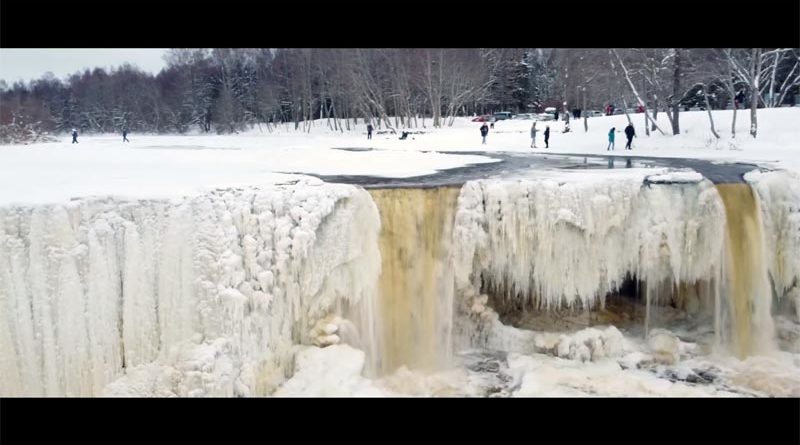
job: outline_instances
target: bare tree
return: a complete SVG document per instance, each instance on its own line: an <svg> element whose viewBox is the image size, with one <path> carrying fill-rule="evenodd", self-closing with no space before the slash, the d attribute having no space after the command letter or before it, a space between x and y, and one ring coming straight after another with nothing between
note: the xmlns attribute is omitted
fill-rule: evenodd
<svg viewBox="0 0 800 445"><path fill-rule="evenodd" d="M757 108L759 95L759 91L761 63L761 48L754 48L752 49L751 76L751 88L752 92L751 103L751 119L750 134L755 138L757 135Z"/></svg>
<svg viewBox="0 0 800 445"><path fill-rule="evenodd" d="M641 97L638 92L632 80L631 79L631 75L619 55L616 49L613 49L612 52L615 56L621 67L626 80L632 92L636 98L640 106L644 107L645 113L647 117L649 113L647 109L645 101ZM664 135L664 132L659 128L655 122L655 120L651 119L654 123L655 128Z"/></svg>

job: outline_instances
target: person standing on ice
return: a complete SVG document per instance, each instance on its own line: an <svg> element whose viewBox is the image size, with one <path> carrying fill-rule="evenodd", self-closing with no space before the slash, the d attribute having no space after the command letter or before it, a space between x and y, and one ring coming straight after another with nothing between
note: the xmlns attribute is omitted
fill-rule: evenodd
<svg viewBox="0 0 800 445"><path fill-rule="evenodd" d="M371 123L368 123L367 128L368 135L368 139L371 139L372 137L373 127Z"/></svg>
<svg viewBox="0 0 800 445"><path fill-rule="evenodd" d="M549 148L549 141L550 129L548 124L544 132L544 141L546 145L546 148Z"/></svg>
<svg viewBox="0 0 800 445"><path fill-rule="evenodd" d="M624 131L626 135L627 139L627 143L625 149L630 150L632 150L631 146L633 138L634 136L635 138L635 130L632 124L629 124L625 129Z"/></svg>
<svg viewBox="0 0 800 445"><path fill-rule="evenodd" d="M609 144L607 150L607 151L612 150L614 149L615 133L615 127L612 127L609 132L608 135Z"/></svg>
<svg viewBox="0 0 800 445"><path fill-rule="evenodd" d="M485 122L484 122L482 126L480 127L480 131L482 138L482 144L486 145L486 138L488 134L489 130L489 129Z"/></svg>
<svg viewBox="0 0 800 445"><path fill-rule="evenodd" d="M123 129L123 133L122 131L123 137L123 142L130 142L127 138L127 129Z"/></svg>
<svg viewBox="0 0 800 445"><path fill-rule="evenodd" d="M536 135L538 131L536 128L536 121L534 121L531 128L531 140L532 138L531 148L536 148L535 142L536 140Z"/></svg>
<svg viewBox="0 0 800 445"><path fill-rule="evenodd" d="M73 129L72 132L72 142L73 144L78 143L77 137L78 139L78 133L76 129Z"/></svg>

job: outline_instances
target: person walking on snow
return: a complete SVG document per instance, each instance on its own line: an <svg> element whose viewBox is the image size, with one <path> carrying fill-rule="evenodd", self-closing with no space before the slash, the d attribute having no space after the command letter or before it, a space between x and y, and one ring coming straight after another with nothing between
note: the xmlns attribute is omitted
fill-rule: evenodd
<svg viewBox="0 0 800 445"><path fill-rule="evenodd" d="M127 129L123 129L123 133L122 131L123 137L123 142L130 142L127 138Z"/></svg>
<svg viewBox="0 0 800 445"><path fill-rule="evenodd" d="M488 134L489 130L489 129L485 122L484 122L482 126L480 127L480 131L482 138L482 144L486 145L486 138Z"/></svg>
<svg viewBox="0 0 800 445"><path fill-rule="evenodd" d="M372 137L373 127L371 123L368 123L367 128L368 135L368 139L371 139Z"/></svg>
<svg viewBox="0 0 800 445"><path fill-rule="evenodd" d="M608 138L609 144L607 150L607 151L612 150L614 149L615 133L615 129L613 126L608 133Z"/></svg>
<svg viewBox="0 0 800 445"><path fill-rule="evenodd" d="M76 129L73 129L72 132L72 142L73 144L78 143L77 137L78 139L78 133Z"/></svg>
<svg viewBox="0 0 800 445"><path fill-rule="evenodd" d="M536 128L536 122L534 121L531 128L531 140L532 138L531 148L536 148L536 144L535 143L536 139L536 135L538 131Z"/></svg>
<svg viewBox="0 0 800 445"><path fill-rule="evenodd" d="M546 145L546 148L549 148L549 141L550 129L548 124L544 132L544 141Z"/></svg>
<svg viewBox="0 0 800 445"><path fill-rule="evenodd" d="M625 129L624 131L626 135L627 139L627 143L625 149L630 150L632 150L631 146L633 138L634 136L635 138L635 130L632 124L629 124Z"/></svg>

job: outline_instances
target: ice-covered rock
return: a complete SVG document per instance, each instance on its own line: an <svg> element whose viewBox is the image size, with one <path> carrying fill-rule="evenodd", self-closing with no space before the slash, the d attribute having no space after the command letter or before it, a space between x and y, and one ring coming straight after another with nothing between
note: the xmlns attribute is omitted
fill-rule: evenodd
<svg viewBox="0 0 800 445"><path fill-rule="evenodd" d="M677 363L680 359L680 340L670 331L663 329L652 329L648 335L647 344L655 360L661 363L672 365Z"/></svg>
<svg viewBox="0 0 800 445"><path fill-rule="evenodd" d="M618 357L622 355L623 351L623 337L620 331L614 326L609 326L604 329L592 328L584 329L570 335L561 335L555 348L555 355L562 358L567 358L582 361L597 361L609 357Z"/></svg>
<svg viewBox="0 0 800 445"><path fill-rule="evenodd" d="M335 345L324 348L302 346L297 348L295 358L294 375L273 394L280 397L331 397L354 396L380 396L386 394L361 375L365 364L365 352L353 348L347 345Z"/></svg>

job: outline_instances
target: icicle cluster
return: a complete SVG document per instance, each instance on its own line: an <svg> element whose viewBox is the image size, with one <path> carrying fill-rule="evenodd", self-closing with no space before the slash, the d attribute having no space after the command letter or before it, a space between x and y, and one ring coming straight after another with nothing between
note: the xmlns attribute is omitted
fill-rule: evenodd
<svg viewBox="0 0 800 445"><path fill-rule="evenodd" d="M566 182L547 180L491 180L470 182L462 188L454 231L456 251L456 281L459 289L477 289L488 283L509 298L523 298L542 308L569 307L592 307L603 302L604 295L620 286L628 274L650 283L688 283L719 276L724 242L725 214L713 184L705 180L678 184L643 184L642 178L633 176Z"/></svg>
<svg viewBox="0 0 800 445"><path fill-rule="evenodd" d="M291 345L311 342L311 327L338 305L370 307L381 265L377 244L380 222L376 207L364 190L349 186L305 182L263 190L252 189L222 191L176 201L149 201L81 200L65 205L0 207L0 395L82 396L108 394L137 395L222 396L264 394L275 388L292 369Z"/></svg>

